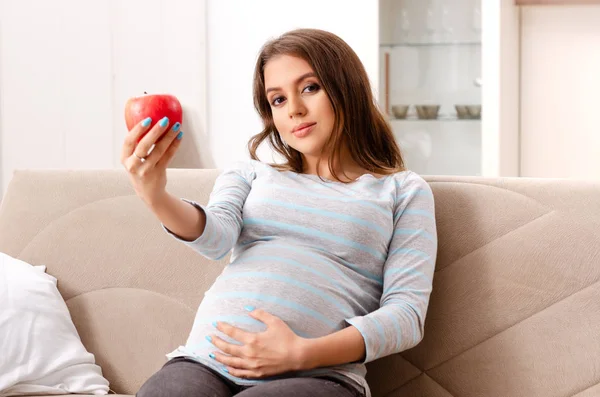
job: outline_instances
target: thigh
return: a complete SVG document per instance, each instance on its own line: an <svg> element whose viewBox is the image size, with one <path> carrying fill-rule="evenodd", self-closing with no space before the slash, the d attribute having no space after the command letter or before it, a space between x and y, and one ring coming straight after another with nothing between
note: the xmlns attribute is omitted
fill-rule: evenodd
<svg viewBox="0 0 600 397"><path fill-rule="evenodd" d="M192 360L181 358L175 358L167 363L144 383L136 395L138 397L231 397L234 393L228 386L227 381L201 364Z"/></svg>
<svg viewBox="0 0 600 397"><path fill-rule="evenodd" d="M356 397L360 395L358 391L353 390L350 386L343 385L334 380L318 378L312 378L306 377L304 378L293 378L270 381L254 386L250 387L235 395L237 397L278 397L282 396L291 397Z"/></svg>

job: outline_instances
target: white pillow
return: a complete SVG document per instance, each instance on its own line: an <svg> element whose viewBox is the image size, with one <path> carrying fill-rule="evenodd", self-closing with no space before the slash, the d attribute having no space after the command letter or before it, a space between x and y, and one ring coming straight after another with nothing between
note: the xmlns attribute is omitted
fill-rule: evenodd
<svg viewBox="0 0 600 397"><path fill-rule="evenodd" d="M72 393L106 395L108 391L108 382L102 375L101 368L95 364L95 358L82 344L67 307L56 286L56 279L44 272L45 268L38 268L0 252L0 396L9 396L43 394L67 394Z"/></svg>

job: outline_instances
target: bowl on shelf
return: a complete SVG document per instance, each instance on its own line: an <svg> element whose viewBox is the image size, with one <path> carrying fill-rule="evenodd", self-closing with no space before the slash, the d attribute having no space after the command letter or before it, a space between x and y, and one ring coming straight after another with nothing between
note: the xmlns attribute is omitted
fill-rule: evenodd
<svg viewBox="0 0 600 397"><path fill-rule="evenodd" d="M409 105L393 105L392 108L392 112L395 118L400 119L405 119L407 115L409 109Z"/></svg>
<svg viewBox="0 0 600 397"><path fill-rule="evenodd" d="M481 117L482 106L480 105L469 105L471 106L467 106L467 109L469 114L472 119L480 119Z"/></svg>
<svg viewBox="0 0 600 397"><path fill-rule="evenodd" d="M455 105L456 110L458 119L481 119L481 105Z"/></svg>
<svg viewBox="0 0 600 397"><path fill-rule="evenodd" d="M470 119L470 116L466 105L455 105L455 107L457 114L457 118L460 119Z"/></svg>
<svg viewBox="0 0 600 397"><path fill-rule="evenodd" d="M417 111L418 118L421 119L435 119L437 118L440 107L440 105L416 105L415 107Z"/></svg>

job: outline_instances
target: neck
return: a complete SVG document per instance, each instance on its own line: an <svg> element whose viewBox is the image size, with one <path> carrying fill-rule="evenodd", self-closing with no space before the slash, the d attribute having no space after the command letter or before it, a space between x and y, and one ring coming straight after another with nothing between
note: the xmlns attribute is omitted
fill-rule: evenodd
<svg viewBox="0 0 600 397"><path fill-rule="evenodd" d="M348 150L341 150L339 158L334 160L332 166L337 175L337 177L343 181L351 181L363 174L366 171L356 163L352 158ZM304 171L303 173L308 174L319 175L326 179L335 179L329 168L329 160L330 156L326 155L321 156L319 161L319 157L315 157L303 155Z"/></svg>

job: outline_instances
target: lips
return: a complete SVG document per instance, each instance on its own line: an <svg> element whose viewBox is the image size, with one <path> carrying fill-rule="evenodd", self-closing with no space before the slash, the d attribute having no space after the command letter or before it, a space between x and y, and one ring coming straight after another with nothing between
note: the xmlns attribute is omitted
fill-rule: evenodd
<svg viewBox="0 0 600 397"><path fill-rule="evenodd" d="M302 123L295 127L292 131L293 134L297 137L303 137L307 135L313 128L316 124L315 122L310 123L306 122L308 123Z"/></svg>

